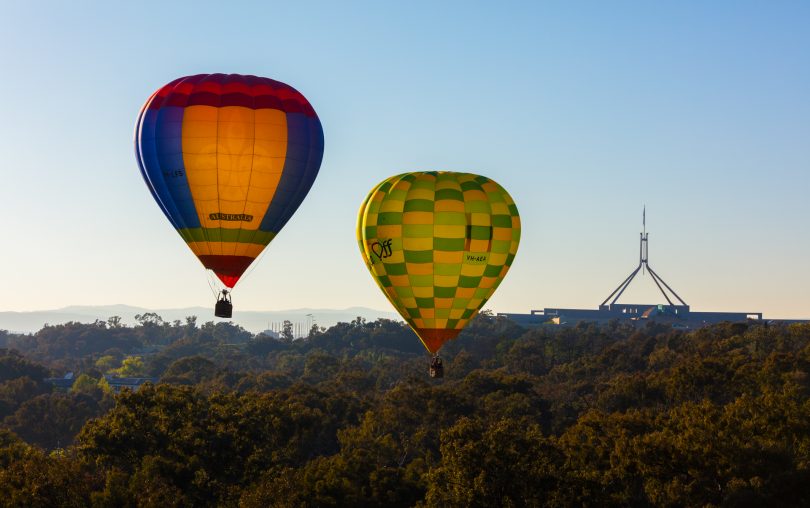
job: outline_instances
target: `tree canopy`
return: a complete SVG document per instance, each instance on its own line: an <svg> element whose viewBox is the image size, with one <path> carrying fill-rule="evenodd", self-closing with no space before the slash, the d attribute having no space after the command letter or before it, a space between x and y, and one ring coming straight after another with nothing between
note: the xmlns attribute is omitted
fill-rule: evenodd
<svg viewBox="0 0 810 508"><path fill-rule="evenodd" d="M426 376L428 357L406 325L390 320L344 322L297 340L252 335L231 324L166 322L148 314L133 328L114 321L48 327L33 335L5 334L10 349L0 351L0 496L12 506L757 506L810 505L810 325L722 324L688 332L653 323L636 326L621 322L524 329L503 318L483 314L443 350L447 378L433 381ZM159 382L113 396L102 375L114 372L155 377ZM78 378L70 392L59 391L43 380L74 367Z"/></svg>

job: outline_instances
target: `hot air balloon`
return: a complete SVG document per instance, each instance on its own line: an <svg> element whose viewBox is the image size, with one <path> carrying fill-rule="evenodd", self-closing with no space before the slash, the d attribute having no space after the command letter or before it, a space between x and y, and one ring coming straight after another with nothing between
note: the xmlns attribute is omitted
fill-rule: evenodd
<svg viewBox="0 0 810 508"><path fill-rule="evenodd" d="M220 317L231 317L232 308L229 293L246 270L289 220L311 188L321 163L324 143L321 124L313 108L303 95L289 85L267 78L246 75L202 74L175 79L155 92L141 108L135 131L135 152L142 175L152 195L171 224L206 268L212 271L224 286L216 306L215 314Z"/></svg>
<svg viewBox="0 0 810 508"><path fill-rule="evenodd" d="M393 305L415 332L427 350L432 353L431 376L441 378L443 371L438 351L446 341L454 339L490 298L508 271L514 259L520 239L520 218L513 200L501 186L489 178L467 173L445 172L410 172L387 178L372 190L360 208L357 227L357 238L363 258L374 279Z"/></svg>

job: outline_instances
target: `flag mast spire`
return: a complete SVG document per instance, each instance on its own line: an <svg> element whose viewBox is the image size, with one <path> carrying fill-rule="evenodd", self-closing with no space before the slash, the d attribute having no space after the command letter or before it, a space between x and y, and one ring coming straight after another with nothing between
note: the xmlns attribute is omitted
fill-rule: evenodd
<svg viewBox="0 0 810 508"><path fill-rule="evenodd" d="M648 272L658 288L670 305L675 305L665 289L665 288L684 306L688 306L655 271L650 266L648 260L648 234L646 231L646 203L643 208L642 219L643 230L640 234L640 252L639 263L637 267L601 304L600 308L605 307L609 308L616 303L619 298L640 270Z"/></svg>

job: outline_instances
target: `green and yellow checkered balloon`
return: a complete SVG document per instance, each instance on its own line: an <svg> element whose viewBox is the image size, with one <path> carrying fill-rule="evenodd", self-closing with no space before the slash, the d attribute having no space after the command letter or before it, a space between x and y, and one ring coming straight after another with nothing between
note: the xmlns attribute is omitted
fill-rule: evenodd
<svg viewBox="0 0 810 508"><path fill-rule="evenodd" d="M397 310L414 330L429 352L436 353L446 341L454 339L493 294L511 266L519 244L521 226L517 208L508 193L497 183L486 177L467 173L445 172L410 172L391 177L378 184L370 193L360 208L357 229L359 246L366 264L377 283Z"/></svg>

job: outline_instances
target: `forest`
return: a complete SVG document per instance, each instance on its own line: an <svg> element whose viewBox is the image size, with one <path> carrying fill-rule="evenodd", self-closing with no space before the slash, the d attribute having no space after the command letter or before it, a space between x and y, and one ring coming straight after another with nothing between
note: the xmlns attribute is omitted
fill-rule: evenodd
<svg viewBox="0 0 810 508"><path fill-rule="evenodd" d="M444 347L445 379L430 379L427 374L429 357L406 324L388 320L343 322L327 329L314 326L307 337L254 335L228 322L198 324L195 317L168 323L156 314L140 315L136 326L125 326L117 316L90 324L47 325L36 333L21 335L0 331L0 505L27 507L80 506L106 507L209 506L237 507L382 506L388 507L733 506L810 506L810 324L726 323L686 332L658 323L617 322L526 329L485 311L456 339ZM115 394L104 375L156 378L157 382ZM70 390L60 390L44 380L71 372L77 376Z"/></svg>

